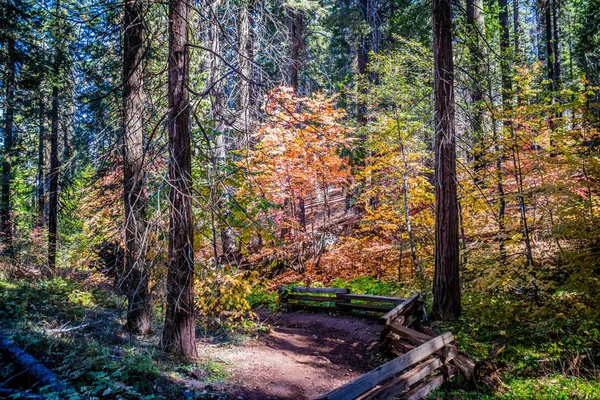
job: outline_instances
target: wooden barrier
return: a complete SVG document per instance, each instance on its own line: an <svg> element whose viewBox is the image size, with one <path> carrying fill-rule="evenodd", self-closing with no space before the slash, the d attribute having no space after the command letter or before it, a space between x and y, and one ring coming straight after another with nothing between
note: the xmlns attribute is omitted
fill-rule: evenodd
<svg viewBox="0 0 600 400"><path fill-rule="evenodd" d="M399 305L406 303L407 299L385 296L380 296L361 294L352 294L349 289L337 288L311 288L295 286L285 286L279 289L281 307L291 309L305 309L321 311L333 311L348 314L352 314L364 317L371 318L380 319L382 314L392 311Z"/></svg>
<svg viewBox="0 0 600 400"><path fill-rule="evenodd" d="M406 373L395 379L380 385L393 376L414 366L451 343L454 339L452 333L448 332L429 341L401 356L396 358L342 386L317 398L317 400L350 400L358 398L362 398L381 399L389 398L401 392L433 371L433 367L440 368L443 362L427 361L411 371Z"/></svg>
<svg viewBox="0 0 600 400"><path fill-rule="evenodd" d="M350 289L328 288L313 288L291 286L280 288L280 307L291 309L304 309L342 313L377 319L383 326L380 339L383 350L397 357L348 383L316 398L320 400L344 400L349 399L372 400L396 398L407 400L420 400L460 371L469 381L474 382L475 363L459 351L453 343L454 338L450 332L435 337L405 326L421 316L422 301L419 294L414 294L407 299L392 297L350 293Z"/></svg>

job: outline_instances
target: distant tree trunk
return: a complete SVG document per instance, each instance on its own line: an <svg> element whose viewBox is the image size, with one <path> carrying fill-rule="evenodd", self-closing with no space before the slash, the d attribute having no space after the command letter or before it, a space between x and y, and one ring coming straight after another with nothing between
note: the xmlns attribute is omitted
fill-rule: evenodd
<svg viewBox="0 0 600 400"><path fill-rule="evenodd" d="M513 26L514 42L515 56L518 62L521 58L520 41L520 28L519 5L519 0L513 0Z"/></svg>
<svg viewBox="0 0 600 400"><path fill-rule="evenodd" d="M499 18L499 22L501 29L501 38L500 42L501 50L501 68L502 90L503 105L507 110L512 108L511 99L513 86L509 68L511 63L508 18L508 9L507 0L499 0L498 4L500 8ZM526 248L526 256L528 265L532 265L533 261L530 237L526 213L525 200L523 192L522 179L519 157L519 149L516 137L515 129L511 121L506 120L504 123L507 130L511 136L512 143L513 163L515 171L515 178L517 186L521 219Z"/></svg>
<svg viewBox="0 0 600 400"><path fill-rule="evenodd" d="M481 37L485 31L483 8L483 0L467 0L467 26L470 37L469 40L471 75L470 97L472 109L472 114L470 118L470 122L472 133L472 155L474 171L474 178L475 184L482 185L481 171L485 169L486 165L485 154L485 142L483 126L484 115L483 94L482 84L481 80L485 70L482 47L482 42Z"/></svg>
<svg viewBox="0 0 600 400"><path fill-rule="evenodd" d="M220 231L222 254L228 262L235 261L234 257L236 250L235 231L228 225L229 215L229 191L234 189L224 183L225 177L224 172L226 166L228 153L225 131L225 127L223 123L223 85L220 80L222 71L222 62L219 56L221 54L219 10L221 5L221 0L212 0L211 5L211 22L209 34L211 53L210 58L208 83L211 87L211 118L214 124L216 136L213 167L215 172L211 180L213 193L217 200L215 210L219 211L221 215L218 223ZM218 253L214 256L218 259Z"/></svg>
<svg viewBox="0 0 600 400"><path fill-rule="evenodd" d="M241 130L244 136L243 141L245 146L250 146L251 124L253 113L253 102L255 98L253 90L253 85L252 81L254 78L253 74L254 52L254 34L253 19L251 5L252 0L242 0L240 4L238 30L238 62L240 75L240 88L238 98L238 111L241 121Z"/></svg>
<svg viewBox="0 0 600 400"><path fill-rule="evenodd" d="M45 226L45 174L46 160L45 156L46 124L46 111L44 94L41 93L42 89L40 86L40 95L38 106L39 119L38 138L38 158L37 183L37 226L41 227Z"/></svg>
<svg viewBox="0 0 600 400"><path fill-rule="evenodd" d="M167 308L161 342L161 347L164 351L191 359L197 358L197 350L195 340L194 281L194 260L191 191L192 182L191 175L190 107L188 90L189 78L188 20L189 12L189 4L183 0L169 0L169 48L168 71L169 127L169 178L170 222L168 260L167 295Z"/></svg>
<svg viewBox="0 0 600 400"><path fill-rule="evenodd" d="M0 211L1 235L2 233L4 246L3 252L8 255L13 255L13 245L11 199L10 195L11 187L11 177L13 145L14 116L15 100L16 68L16 51L13 37L7 40L7 48L8 56L5 77L5 96L6 105L5 114L4 141L2 171L2 187Z"/></svg>
<svg viewBox="0 0 600 400"><path fill-rule="evenodd" d="M368 62L369 62L369 35L364 35L360 37L360 42L357 51L357 69L359 78L366 76ZM366 123L366 105L361 98L357 103L356 119L358 123L362 124ZM368 23L368 4L369 0L359 0L359 8L364 21ZM364 88L359 88L359 94L364 94L365 90ZM365 83L361 81L360 84L364 85ZM364 137L363 141L367 139Z"/></svg>
<svg viewBox="0 0 600 400"><path fill-rule="evenodd" d="M148 289L149 273L147 268L146 251L147 247L146 198L144 187L145 176L144 165L144 132L145 126L143 96L143 66L142 62L144 33L142 11L142 0L126 0L124 6L123 69L123 122L122 120L125 222L126 250L125 259L126 283L128 302L126 329L133 333L146 334L151 331L151 307Z"/></svg>
<svg viewBox="0 0 600 400"><path fill-rule="evenodd" d="M553 67L554 71L555 87L557 91L560 88L561 76L561 69L560 46L560 31L559 24L560 2L557 2L557 0L548 0L549 2L551 1L552 11L552 15L553 35L552 40L554 59L554 65Z"/></svg>
<svg viewBox="0 0 600 400"><path fill-rule="evenodd" d="M433 315L436 319L445 320L458 318L461 312L461 300L459 270L459 243L458 220L455 128L454 99L454 72L452 42L451 0L433 0L432 14L433 28L435 116L435 156L436 218L435 231L436 241L433 295Z"/></svg>
<svg viewBox="0 0 600 400"><path fill-rule="evenodd" d="M53 84L52 95L51 130L50 141L50 159L49 182L48 232L48 267L50 274L54 273L56 266L57 236L58 208L58 190L59 168L58 146L59 124L59 84L56 80L60 78L60 73L62 57L62 45L58 44L53 64L53 76L54 80ZM60 1L56 1L56 15L60 15Z"/></svg>
<svg viewBox="0 0 600 400"><path fill-rule="evenodd" d="M410 186L408 182L409 167L408 158L404 144L405 143L400 144L402 159L403 157L404 170L402 176L403 197L404 215L406 228L409 239L410 249L414 273L418 280L419 285L424 284L424 277L418 259L416 247L416 242L414 233L412 229L412 222L410 216ZM399 122L397 127L400 127Z"/></svg>
<svg viewBox="0 0 600 400"><path fill-rule="evenodd" d="M300 53L303 46L303 34L304 24L302 12L301 10L291 10L290 13L291 24L290 28L291 38L290 72L290 84L297 96L299 87L299 71L301 63L300 58Z"/></svg>
<svg viewBox="0 0 600 400"><path fill-rule="evenodd" d="M546 0L543 6L544 18L546 50L546 57L547 75L550 82L549 87L552 91L556 90L556 79L554 67L555 65L554 53L553 38L552 21L551 0Z"/></svg>

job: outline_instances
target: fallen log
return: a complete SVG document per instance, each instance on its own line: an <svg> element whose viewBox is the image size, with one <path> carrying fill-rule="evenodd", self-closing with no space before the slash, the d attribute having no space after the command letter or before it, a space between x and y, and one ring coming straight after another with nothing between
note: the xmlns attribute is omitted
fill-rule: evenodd
<svg viewBox="0 0 600 400"><path fill-rule="evenodd" d="M31 393L25 391L21 391L12 389L0 388L0 398L12 398L19 399L44 400L45 396L41 394Z"/></svg>
<svg viewBox="0 0 600 400"><path fill-rule="evenodd" d="M52 391L58 392L63 391L66 387L65 383L52 371L31 355L19 347L11 340L0 334L0 351L6 352L14 361L30 374L39 380L42 386L49 386Z"/></svg>

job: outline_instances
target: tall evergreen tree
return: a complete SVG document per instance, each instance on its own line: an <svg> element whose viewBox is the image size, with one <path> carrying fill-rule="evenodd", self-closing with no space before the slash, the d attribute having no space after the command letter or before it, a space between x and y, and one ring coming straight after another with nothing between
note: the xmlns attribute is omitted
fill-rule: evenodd
<svg viewBox="0 0 600 400"><path fill-rule="evenodd" d="M144 136L145 125L143 95L143 51L144 29L142 0L126 0L124 5L123 70L123 158L126 250L125 257L125 275L128 299L127 329L135 333L146 334L150 332L151 324L151 308L148 291L149 274L146 261L147 235L146 213L145 172L144 161L145 157Z"/></svg>
<svg viewBox="0 0 600 400"><path fill-rule="evenodd" d="M435 183L436 205L435 240L435 264L433 294L433 316L439 320L457 319L461 312L461 300L459 270L459 248L456 157L454 95L454 71L452 41L452 13L450 0L433 0L433 10L432 14L433 28L434 76L435 115Z"/></svg>
<svg viewBox="0 0 600 400"><path fill-rule="evenodd" d="M188 22L190 5L184 0L169 0L169 41L168 74L169 121L168 125L169 137L169 196L170 206L167 293L167 307L161 345L164 351L192 359L197 357L197 350L195 340L195 328L196 316L194 310L194 259L191 190L192 186L191 163L190 109L188 88L189 84L189 71Z"/></svg>

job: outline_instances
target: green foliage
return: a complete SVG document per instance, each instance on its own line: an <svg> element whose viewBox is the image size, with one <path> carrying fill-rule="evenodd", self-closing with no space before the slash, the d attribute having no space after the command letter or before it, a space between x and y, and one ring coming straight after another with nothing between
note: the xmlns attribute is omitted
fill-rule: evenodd
<svg viewBox="0 0 600 400"><path fill-rule="evenodd" d="M47 323L51 322L48 317L62 323L84 317L89 310L100 305L107 307L116 307L121 299L117 296L109 296L103 291L96 289L89 291L84 289L74 281L62 278L54 279L40 282L20 281L12 282L0 281L0 318L25 318L30 321L36 321L43 320Z"/></svg>
<svg viewBox="0 0 600 400"><path fill-rule="evenodd" d="M262 284L258 284L253 287L251 292L248 296L248 301L251 305L252 309L263 308L270 311L274 311L279 307L279 302L278 293L275 291L271 291Z"/></svg>

